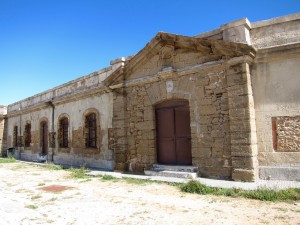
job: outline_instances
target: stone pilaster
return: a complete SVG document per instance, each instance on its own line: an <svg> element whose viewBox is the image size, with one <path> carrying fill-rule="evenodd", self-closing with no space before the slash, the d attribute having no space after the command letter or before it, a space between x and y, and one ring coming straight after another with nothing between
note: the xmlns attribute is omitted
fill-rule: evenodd
<svg viewBox="0 0 300 225"><path fill-rule="evenodd" d="M231 65L227 70L228 99L229 109L230 130L231 142L232 172L232 180L253 181L258 179L257 145L254 103L252 92L249 64L243 61L242 63Z"/></svg>
<svg viewBox="0 0 300 225"><path fill-rule="evenodd" d="M114 97L113 120L113 130L110 131L110 135L113 139L109 140L112 144L110 146L114 152L115 168L115 170L119 170L123 171L128 169L127 161L127 154L128 154L127 150L128 146L127 141L128 137L127 136L127 122L128 118L127 113L127 102L125 89L121 88L116 93Z"/></svg>

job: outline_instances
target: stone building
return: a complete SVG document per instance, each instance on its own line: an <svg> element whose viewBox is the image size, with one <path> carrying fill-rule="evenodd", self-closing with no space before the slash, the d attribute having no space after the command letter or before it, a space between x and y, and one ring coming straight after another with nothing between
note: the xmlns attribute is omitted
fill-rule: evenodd
<svg viewBox="0 0 300 225"><path fill-rule="evenodd" d="M71 166L85 166L100 169L152 173L158 170L195 170L199 176L226 179L252 181L258 179L275 179L300 180L300 75L300 13L258 22L251 23L245 18L222 25L218 29L191 37L160 32L140 51L134 56L112 60L111 66L8 106L5 118L7 128L3 136L7 147L16 147L15 153L17 158L33 161L45 158L55 163Z"/></svg>

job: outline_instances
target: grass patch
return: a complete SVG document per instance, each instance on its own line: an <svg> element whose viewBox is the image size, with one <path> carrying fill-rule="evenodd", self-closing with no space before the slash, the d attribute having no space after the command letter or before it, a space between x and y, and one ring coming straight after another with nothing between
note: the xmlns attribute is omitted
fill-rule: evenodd
<svg viewBox="0 0 300 225"><path fill-rule="evenodd" d="M41 198L43 196L37 195L34 196L33 197L32 195L31 200L35 200Z"/></svg>
<svg viewBox="0 0 300 225"><path fill-rule="evenodd" d="M141 185L143 185L155 183L163 183L158 181L153 181L146 179L142 179L130 178L125 177L123 178L122 179L122 180L130 184Z"/></svg>
<svg viewBox="0 0 300 225"><path fill-rule="evenodd" d="M292 188L284 190L276 190L278 191L266 189L250 190L250 191L238 189L218 188L209 187L194 180L192 180L187 183L183 185L180 186L181 191L189 193L195 193L203 195L211 194L212 195L217 195L235 197L242 197L246 198L259 200L264 201L283 201L294 200L292 201L300 200L300 189L294 188Z"/></svg>
<svg viewBox="0 0 300 225"><path fill-rule="evenodd" d="M38 208L37 206L33 205L26 205L25 208L31 209L35 209L34 210Z"/></svg>
<svg viewBox="0 0 300 225"><path fill-rule="evenodd" d="M55 163L47 163L46 166L43 167L49 170L61 170L64 168L62 166L54 164Z"/></svg>
<svg viewBox="0 0 300 225"><path fill-rule="evenodd" d="M101 179L104 180L115 180L118 179L110 175L103 175Z"/></svg>
<svg viewBox="0 0 300 225"><path fill-rule="evenodd" d="M262 189L250 191L241 191L241 196L252 199L256 199L264 201L279 201L294 200L292 201L300 200L300 189L294 188L289 188L291 189L281 190L275 191L266 189Z"/></svg>
<svg viewBox="0 0 300 225"><path fill-rule="evenodd" d="M71 172L71 177L74 178L79 179L83 179L90 178L90 176L86 174L89 171L84 167L80 167L82 168L70 168L66 170L70 172Z"/></svg>
<svg viewBox="0 0 300 225"><path fill-rule="evenodd" d="M16 159L12 157L8 157L10 158L0 158L0 163L15 163L16 161Z"/></svg>
<svg viewBox="0 0 300 225"><path fill-rule="evenodd" d="M38 186L44 186L46 184L44 183L39 183Z"/></svg>

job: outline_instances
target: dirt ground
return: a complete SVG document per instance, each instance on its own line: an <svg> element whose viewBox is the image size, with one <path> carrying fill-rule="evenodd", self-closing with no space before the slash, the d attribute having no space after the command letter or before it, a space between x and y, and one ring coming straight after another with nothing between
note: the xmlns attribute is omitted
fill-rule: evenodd
<svg viewBox="0 0 300 225"><path fill-rule="evenodd" d="M255 200L214 196L204 196L182 193L178 188L165 184L133 184L120 180L104 180L100 178L80 179L71 178L69 172L62 170L51 170L38 166L18 162L10 164L0 164L0 224L6 225L27 224L89 224L173 224L273 224L300 224L300 202L263 202Z"/></svg>

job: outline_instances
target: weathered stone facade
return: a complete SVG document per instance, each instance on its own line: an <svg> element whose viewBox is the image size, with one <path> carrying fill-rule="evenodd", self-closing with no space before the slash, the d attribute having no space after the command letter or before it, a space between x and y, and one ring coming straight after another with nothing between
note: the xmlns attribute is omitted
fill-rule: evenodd
<svg viewBox="0 0 300 225"><path fill-rule="evenodd" d="M79 166L83 165L90 167L112 170L114 166L112 150L108 148L108 130L112 125L112 104L112 94L102 85L101 81L111 74L116 68L118 63L122 63L122 60L115 62L112 66L89 75L70 82L53 89L8 106L8 146L13 146L13 131L14 127L18 127L18 134L23 134L18 136L18 142L15 153L17 157L23 160L27 160L34 161L39 160L39 155L46 153L48 160L57 163L68 166ZM91 148L87 148L85 144L85 116L91 113L95 113L96 117L97 143L95 147ZM68 148L61 148L58 142L59 122L61 117L66 117L69 123L68 132ZM31 142L29 147L25 147L25 141L24 137L25 127L29 122L31 125ZM46 140L47 149L43 150L43 138L41 126L44 122L47 126Z"/></svg>
<svg viewBox="0 0 300 225"><path fill-rule="evenodd" d="M0 117L2 125L7 117L6 129L4 129L3 142L5 147L13 147L13 142L16 138L16 157L25 160L36 160L41 153L46 154L49 161L70 166L85 166L111 170L126 170L134 172L142 172L160 162L159 155L168 155L167 149L176 148L174 157L185 157L176 152L183 149L192 156L189 165L197 167L199 176L227 179L251 181L258 179L259 175L264 179L291 179L284 175L292 167L293 171L300 171L299 128L300 107L299 100L300 93L298 73L300 69L300 14L295 14L290 16L252 23L245 19L234 21L223 25L218 29L192 37L162 33L158 33L142 50L132 57L122 58L112 61L111 66L19 102L9 105L7 116ZM170 124L171 136L166 137L158 133L158 128L165 120L158 120L158 112L172 117ZM173 102L184 102L189 118L179 120L175 114L179 112ZM187 136L181 136L180 127L188 127ZM160 105L165 105L165 109L158 111ZM269 174L276 166L276 174ZM293 176L293 180L299 180L300 176ZM65 129L60 123L65 119ZM91 114L93 121L87 120Z"/></svg>
<svg viewBox="0 0 300 225"><path fill-rule="evenodd" d="M141 171L152 166L157 160L155 117L155 104L174 99L183 99L189 101L191 124L193 165L198 167L201 175L211 177L227 178L242 179L254 180L257 176L256 165L256 142L252 143L252 136L256 137L256 133L251 131L251 123L255 122L254 117L250 112L249 107L253 101L248 61L252 62L252 58L248 55L254 54L254 50L243 45L235 45L235 49L240 48L241 51L230 52L230 44L219 49L219 41L199 41L199 52L186 53L184 48L189 48L190 38L174 35L158 34L149 45L154 47L144 50L142 54L147 55L149 51L153 56L147 57L147 62L128 62L128 72L124 71L125 75L120 81L115 81L111 88L116 88L114 103L114 123L116 147L116 169L128 169L134 171ZM161 42L165 43L172 38L176 39L176 53L169 53L168 61L156 66L152 62L155 58L165 54L169 50L174 51L174 46L170 45L158 47ZM238 56L229 60L222 60L222 51ZM248 139L244 141L240 136L239 130L241 125L245 126L244 131ZM204 45L215 46L210 50L215 53L207 55ZM232 153L232 143L239 148L243 148L243 153L238 150ZM135 56L142 60L144 56ZM130 66L135 63L142 66L135 66ZM202 63L201 67L194 66ZM254 109L252 104L252 114ZM228 123L231 119L232 124Z"/></svg>

